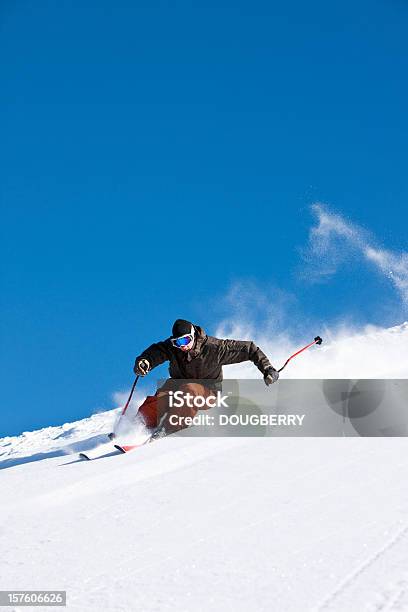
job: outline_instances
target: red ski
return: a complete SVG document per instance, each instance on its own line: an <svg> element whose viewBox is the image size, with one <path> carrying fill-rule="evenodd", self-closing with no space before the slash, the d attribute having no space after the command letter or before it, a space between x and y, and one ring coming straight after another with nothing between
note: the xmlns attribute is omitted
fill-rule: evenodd
<svg viewBox="0 0 408 612"><path fill-rule="evenodd" d="M139 447L143 445L144 444L132 445L124 445L114 444L114 446L115 448L123 453L126 453Z"/></svg>

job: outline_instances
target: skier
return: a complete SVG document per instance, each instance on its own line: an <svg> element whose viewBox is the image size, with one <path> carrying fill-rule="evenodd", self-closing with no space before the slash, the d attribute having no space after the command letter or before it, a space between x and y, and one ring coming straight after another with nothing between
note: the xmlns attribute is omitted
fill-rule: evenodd
<svg viewBox="0 0 408 612"><path fill-rule="evenodd" d="M151 345L136 358L134 369L135 375L144 376L154 368L166 361L170 361L169 368L170 378L159 388L154 396L148 396L137 412L142 416L147 427L155 430L155 438L184 428L183 418L187 416L194 417L198 410L195 406L185 404L178 408L169 408L169 392L179 390L194 397L201 396L205 399L214 396L222 381L222 366L251 360L263 375L266 386L278 381L279 373L271 364L265 354L253 342L227 339L220 339L207 335L201 327L183 319L176 319L172 329L172 336L165 340ZM175 424L172 415L177 415L179 422Z"/></svg>

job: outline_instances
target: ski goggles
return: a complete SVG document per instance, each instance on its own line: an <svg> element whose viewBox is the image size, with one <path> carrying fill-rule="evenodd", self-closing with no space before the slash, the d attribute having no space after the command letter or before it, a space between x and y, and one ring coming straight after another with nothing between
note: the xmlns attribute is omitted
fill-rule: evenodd
<svg viewBox="0 0 408 612"><path fill-rule="evenodd" d="M171 342L175 347L180 348L188 345L193 341L194 337L195 336L191 333L183 335L177 338L171 338Z"/></svg>

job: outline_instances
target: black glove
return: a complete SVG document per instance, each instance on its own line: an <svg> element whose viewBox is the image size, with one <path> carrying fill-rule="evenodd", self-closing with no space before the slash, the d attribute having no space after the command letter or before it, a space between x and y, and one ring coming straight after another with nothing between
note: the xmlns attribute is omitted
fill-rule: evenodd
<svg viewBox="0 0 408 612"><path fill-rule="evenodd" d="M268 386L276 382L279 378L279 373L276 369L271 366L271 367L266 370L264 374L264 380L266 385Z"/></svg>
<svg viewBox="0 0 408 612"><path fill-rule="evenodd" d="M134 369L134 371L137 375L142 376L144 376L149 372L150 368L150 364L148 360L146 359L141 359L136 362Z"/></svg>

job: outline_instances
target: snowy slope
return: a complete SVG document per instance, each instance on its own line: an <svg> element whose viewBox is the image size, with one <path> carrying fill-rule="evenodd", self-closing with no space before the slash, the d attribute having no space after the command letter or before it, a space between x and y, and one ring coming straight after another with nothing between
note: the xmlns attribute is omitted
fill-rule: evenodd
<svg viewBox="0 0 408 612"><path fill-rule="evenodd" d="M309 610L316 609L349 610L408 609L408 491L405 485L408 469L408 442L404 439L324 439L317 442L312 439L190 439L170 438L130 454L86 463L71 463L69 458L56 457L3 470L1 478L1 588L67 589L69 610Z"/></svg>
<svg viewBox="0 0 408 612"><path fill-rule="evenodd" d="M249 610L286 611L325 610L347 611L376 610L408 610L408 490L405 485L408 471L408 440L404 438L368 438L320 439L282 438L195 438L171 437L143 447L128 455L111 456L91 462L77 462L76 451L96 445L113 425L118 411L106 412L84 420L0 440L0 469L0 516L0 589L67 589L68 611L165 611ZM408 325L382 332L387 339L398 334L400 343L406 341ZM367 337L361 336L359 345L362 352Z"/></svg>

